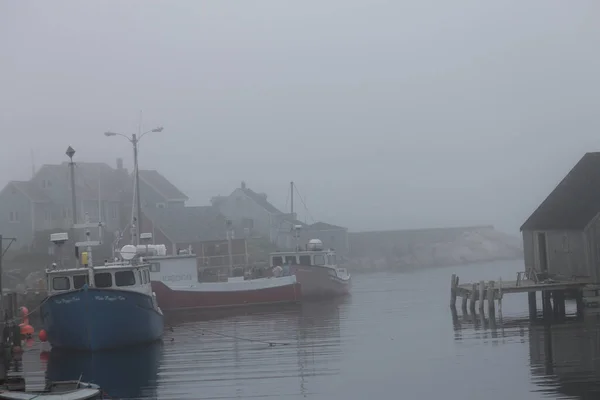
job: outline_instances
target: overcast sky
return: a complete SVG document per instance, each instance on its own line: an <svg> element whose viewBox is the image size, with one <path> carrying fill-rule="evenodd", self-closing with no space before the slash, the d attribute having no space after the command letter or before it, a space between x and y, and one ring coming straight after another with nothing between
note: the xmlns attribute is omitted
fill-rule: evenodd
<svg viewBox="0 0 600 400"><path fill-rule="evenodd" d="M211 196L230 193L243 180L256 192L267 192L273 204L285 210L289 181L294 179L313 219L344 225L353 230L416 228L472 224L493 224L502 230L517 233L519 226L585 152L600 150L600 30L598 1L530 0L379 1L373 0L283 1L279 0L225 1L176 0L50 1L0 1L0 184L31 178L31 151L36 165L66 161L65 150L69 144L77 150L76 160L114 162L118 156L131 168L131 147L122 137L104 138L103 131L136 132L141 109L144 130L164 124L164 132L145 136L140 146L140 168L156 169L181 188L196 205L208 204ZM301 219L312 220L300 209Z"/></svg>

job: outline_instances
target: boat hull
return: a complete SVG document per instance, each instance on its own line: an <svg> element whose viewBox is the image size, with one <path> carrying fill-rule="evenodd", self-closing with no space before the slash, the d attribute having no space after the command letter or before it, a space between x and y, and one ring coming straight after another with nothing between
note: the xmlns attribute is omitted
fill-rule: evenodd
<svg viewBox="0 0 600 400"><path fill-rule="evenodd" d="M295 275L302 288L302 294L303 298L322 298L342 296L349 294L351 286L351 279L348 275L347 279L342 279L338 277L333 269L319 266L313 266L293 265L290 269L291 273Z"/></svg>
<svg viewBox="0 0 600 400"><path fill-rule="evenodd" d="M301 300L301 287L293 276L278 278L268 278L230 282L200 283L186 287L170 287L159 281L152 281L152 288L156 294L158 303L163 311L193 309L218 309L265 305L297 303Z"/></svg>
<svg viewBox="0 0 600 400"><path fill-rule="evenodd" d="M134 344L152 342L158 340L162 336L164 327L164 317L161 311L153 306L152 297L138 292L110 289L88 288L84 290L74 291L51 295L44 301L41 307L41 314L49 342L53 347L92 351L117 348Z"/></svg>

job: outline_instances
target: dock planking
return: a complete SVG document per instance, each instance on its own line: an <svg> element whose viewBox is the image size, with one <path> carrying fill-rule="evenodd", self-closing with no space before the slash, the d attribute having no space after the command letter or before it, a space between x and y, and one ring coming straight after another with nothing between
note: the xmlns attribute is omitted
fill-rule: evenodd
<svg viewBox="0 0 600 400"><path fill-rule="evenodd" d="M466 310L468 305L471 311L475 310L475 305L479 300L479 309L483 311L484 301L488 301L488 309L490 313L495 313L495 301L501 311L502 299L505 294L518 293L528 293L530 317L534 319L537 314L536 293L541 291L544 316L548 313L564 313L564 304L566 292L573 293L577 303L578 313L582 307L581 299L583 290L593 283L591 278L576 278L561 280L555 280L549 279L539 282L529 279L522 279L523 273L518 273L516 281L480 281L476 283L467 283L459 284L459 277L453 273L451 280L451 298L450 305L454 310L457 296L462 298L462 309Z"/></svg>

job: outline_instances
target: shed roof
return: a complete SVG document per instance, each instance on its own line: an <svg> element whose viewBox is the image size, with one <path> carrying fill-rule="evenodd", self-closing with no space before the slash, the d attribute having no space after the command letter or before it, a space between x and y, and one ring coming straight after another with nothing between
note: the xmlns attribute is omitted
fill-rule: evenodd
<svg viewBox="0 0 600 400"><path fill-rule="evenodd" d="M588 152L579 161L548 196L531 215L519 229L523 230L581 230L600 212L600 152Z"/></svg>
<svg viewBox="0 0 600 400"><path fill-rule="evenodd" d="M182 192L174 185L162 175L155 170L139 170L139 176L141 180L150 186L155 190L167 200L188 200L188 197Z"/></svg>

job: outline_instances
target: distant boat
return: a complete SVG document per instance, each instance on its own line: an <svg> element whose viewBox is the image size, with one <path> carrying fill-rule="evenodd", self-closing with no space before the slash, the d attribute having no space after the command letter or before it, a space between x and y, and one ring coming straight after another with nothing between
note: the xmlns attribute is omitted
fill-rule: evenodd
<svg viewBox="0 0 600 400"><path fill-rule="evenodd" d="M156 294L159 306L164 310L209 309L215 309L267 305L298 303L301 299L301 288L294 275L252 279L246 279L242 277L230 277L224 282L200 282L196 255L192 254L167 255L163 245L138 246L138 252L148 251L146 259L150 266L150 275L152 283L152 288Z"/></svg>
<svg viewBox="0 0 600 400"><path fill-rule="evenodd" d="M294 251L281 251L270 254L270 263L273 268L281 267L287 265L302 287L302 292L303 298L320 297L333 297L349 294L351 286L351 276L345 268L340 268L337 264L336 252L332 249L324 249L322 241L318 239L312 239L308 243L305 249L298 248Z"/></svg>
<svg viewBox="0 0 600 400"><path fill-rule="evenodd" d="M61 381L59 382L50 382L43 391L20 391L12 390L2 391L0 388L0 399L5 400L81 400L102 399L103 395L99 386L89 383L78 381Z"/></svg>
<svg viewBox="0 0 600 400"><path fill-rule="evenodd" d="M158 340L163 335L164 317L151 288L149 266L132 257L128 260L96 266L91 265L91 247L88 247L89 261L88 267L62 269L57 267L46 270L48 296L41 305L41 314L50 344L54 347L94 351L121 347ZM92 242L83 242L82 246L92 246ZM66 234L61 234L66 242Z"/></svg>

